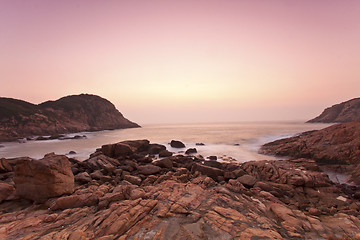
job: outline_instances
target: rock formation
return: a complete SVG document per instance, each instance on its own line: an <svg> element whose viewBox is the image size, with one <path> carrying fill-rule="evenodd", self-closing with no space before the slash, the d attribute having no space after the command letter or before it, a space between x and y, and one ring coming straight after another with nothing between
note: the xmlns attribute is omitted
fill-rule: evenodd
<svg viewBox="0 0 360 240"><path fill-rule="evenodd" d="M148 154L155 149L162 149L161 145L151 144L145 140L123 142L102 146L89 159L81 162L70 159L72 172L75 176L75 192L47 199L46 203L34 203L23 199L14 194L13 172L0 173L0 180L4 182L0 187L0 194L3 201L0 205L0 239L102 239L248 239L360 239L359 201L360 192L358 187L347 188L333 183L320 169L315 161L303 158L289 161L259 161L243 163L208 161L200 156L178 155L156 160ZM47 155L49 161L59 156ZM17 161L25 160L9 160L10 165Z"/></svg>
<svg viewBox="0 0 360 240"><path fill-rule="evenodd" d="M118 111L112 103L105 99L98 96L85 94L64 97L55 101L49 101L36 105L24 101L8 98L0 98L0 141L10 141L31 136L52 135L57 136L64 133L71 133L85 131L92 131L139 127L139 125L128 120Z"/></svg>
<svg viewBox="0 0 360 240"><path fill-rule="evenodd" d="M296 158L302 158L300 157L310 158L326 164L334 163L347 164L360 163L360 137L360 121L355 121L353 122L333 125L324 129L320 130L306 132L294 137L278 140L264 145L260 148L259 152L263 154L267 154L279 156L290 156Z"/></svg>
<svg viewBox="0 0 360 240"><path fill-rule="evenodd" d="M44 202L50 198L59 196L65 194L71 194L74 190L74 176L71 170L71 164L66 156L58 155L49 155L40 160L29 160L27 159L21 160L16 163L15 172L16 177L14 179L17 195L20 197L38 202Z"/></svg>
<svg viewBox="0 0 360 240"><path fill-rule="evenodd" d="M360 120L360 98L356 98L348 101L337 104L325 109L319 116L313 119L308 121L310 123L320 122L327 123L342 123Z"/></svg>

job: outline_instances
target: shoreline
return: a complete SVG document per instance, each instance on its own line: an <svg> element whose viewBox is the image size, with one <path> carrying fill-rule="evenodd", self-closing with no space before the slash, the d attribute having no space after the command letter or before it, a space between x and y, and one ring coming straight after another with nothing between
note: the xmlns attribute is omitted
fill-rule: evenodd
<svg viewBox="0 0 360 240"><path fill-rule="evenodd" d="M356 220L360 213L360 188L356 186L347 186L333 183L321 170L315 161L308 159L240 162L208 160L195 155L174 155L159 159L152 157L167 149L163 145L142 140L103 145L87 160L80 162L75 159L51 153L39 160L24 158L9 160L2 159L2 166L12 167L0 175L1 182L0 187L0 229L8 229L0 232L0 237L6 239L15 239L25 237L29 239L47 238L54 239L62 238L75 239L127 239L159 236L168 239L175 239L226 236L227 240L237 237L244 239L271 237L276 239L309 238L349 237L355 239L360 236L360 221Z"/></svg>
<svg viewBox="0 0 360 240"><path fill-rule="evenodd" d="M57 140L39 141L30 141L25 144L11 143L1 144L12 148L5 149L0 147L0 157L12 157L27 156L39 158L49 152L54 152L58 154L65 154L71 151L77 152L82 160L86 159L92 151L100 145L122 141L129 139L148 139L153 142L157 142L165 145L173 138L179 139L188 145L194 147L197 142L203 142L207 145L203 148L205 150L203 156L214 155L222 156L222 154L235 158L241 162L245 161L266 159L270 157L261 156L257 154L258 148L263 144L281 138L287 137L309 129L322 128L329 125L320 124L286 123L282 122L272 123L267 122L260 125L256 123L234 123L222 125L216 124L208 124L204 125L200 124L180 125L146 125L141 128L123 129L107 131L91 132L82 132L68 136L72 137L78 135L86 135L88 139L62 140L61 142ZM77 154L73 157L80 157Z"/></svg>

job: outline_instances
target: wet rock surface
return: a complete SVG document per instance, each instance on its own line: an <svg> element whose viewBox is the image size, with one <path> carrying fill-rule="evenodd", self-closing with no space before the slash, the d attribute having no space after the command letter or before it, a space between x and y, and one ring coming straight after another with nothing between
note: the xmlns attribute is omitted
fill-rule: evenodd
<svg viewBox="0 0 360 240"><path fill-rule="evenodd" d="M13 172L0 173L1 184L0 193L5 192L3 200L0 204L0 239L231 239L357 239L360 235L360 224L359 215L360 203L355 197L358 188L348 189L333 183L314 161L306 158L280 161L262 161L241 163L227 162L218 162L216 167L204 165L204 159L200 157L178 155L154 161L149 155L153 148L147 141L121 142L130 147L131 151L113 151L119 143L102 148L89 159L82 162L72 161L70 168L75 174L74 191L49 198L43 203L25 200L17 194L18 189L13 180L14 176ZM48 162L59 157L54 154L47 156ZM22 166L20 159L17 168ZM85 181L76 176L85 177Z"/></svg>

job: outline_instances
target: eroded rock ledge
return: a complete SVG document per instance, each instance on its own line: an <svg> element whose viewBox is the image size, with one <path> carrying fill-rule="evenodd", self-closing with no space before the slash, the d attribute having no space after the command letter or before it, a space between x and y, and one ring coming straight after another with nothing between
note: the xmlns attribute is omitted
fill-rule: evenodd
<svg viewBox="0 0 360 240"><path fill-rule="evenodd" d="M340 171L352 176L349 181L360 185L360 157L360 121L355 121L353 122L333 125L321 130L306 132L294 137L283 139L268 143L262 146L259 152L263 154L267 154L279 156L287 156L295 158L299 158L303 157L313 159L322 165L333 165L331 168L335 171Z"/></svg>
<svg viewBox="0 0 360 240"><path fill-rule="evenodd" d="M64 168L62 172L72 171L75 185L74 192L48 198L40 203L25 199L33 199L22 192L22 199L16 194L17 183L13 181L15 174L12 170L17 162L34 161L28 158L16 159L2 159L2 163L7 166L0 175L0 239L7 239L125 239L347 239L360 239L359 201L360 193L358 187L344 188L331 182L327 175L320 170L316 162L305 158L286 161L261 161L244 163L208 161L199 156L179 155L156 160L153 155L164 149L161 145L151 144L146 140L122 142L103 146L83 162L68 158L69 166L60 161ZM56 159L62 159L67 157L50 154L45 157L54 165L58 164ZM17 178L28 173L19 170L19 164L15 171ZM62 173L55 167L49 167L55 176ZM28 163L33 172L38 168ZM42 181L47 182L48 174ZM72 174L66 174L70 179Z"/></svg>

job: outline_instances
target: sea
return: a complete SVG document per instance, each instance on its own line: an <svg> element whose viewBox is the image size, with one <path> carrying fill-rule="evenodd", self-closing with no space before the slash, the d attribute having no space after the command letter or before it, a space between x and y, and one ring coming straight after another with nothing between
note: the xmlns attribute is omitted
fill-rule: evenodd
<svg viewBox="0 0 360 240"><path fill-rule="evenodd" d="M329 124L310 123L298 122L241 122L237 123L208 123L186 124L160 124L144 125L140 128L123 129L92 132L85 132L67 135L70 137L77 135L86 135L85 139L57 140L29 141L22 143L14 142L0 143L0 157L9 158L22 157L26 156L37 159L41 158L46 154L52 152L59 154L64 154L77 159L82 160L88 159L90 154L95 152L95 150L105 144L115 143L126 140L132 140L147 139L152 143L157 143L165 145L169 151L179 154L183 153L187 148L196 148L199 154L205 158L209 156L216 156L220 159L227 160L231 159L241 162L256 160L261 160L280 159L275 157L262 155L258 153L259 148L264 144L279 139L294 136L306 131L321 129L331 125ZM170 140L177 140L181 141L186 145L186 149L179 149L171 148L169 144ZM68 154L73 150L76 154ZM200 143L205 145L196 145Z"/></svg>

